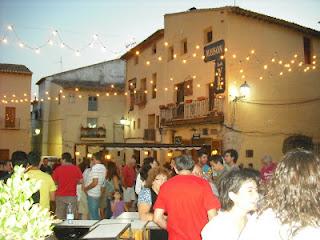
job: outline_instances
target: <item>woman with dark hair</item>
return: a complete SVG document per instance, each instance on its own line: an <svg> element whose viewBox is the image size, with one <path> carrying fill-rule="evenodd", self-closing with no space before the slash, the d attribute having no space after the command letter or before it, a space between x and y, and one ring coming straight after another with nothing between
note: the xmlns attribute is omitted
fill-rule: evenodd
<svg viewBox="0 0 320 240"><path fill-rule="evenodd" d="M106 209L105 214L108 219L112 217L111 205L111 201L114 193L115 191L119 191L119 193L121 189L120 184L120 176L119 178L117 167L115 163L111 161L107 162L107 172L105 182L105 189L107 193L106 204Z"/></svg>
<svg viewBox="0 0 320 240"><path fill-rule="evenodd" d="M222 207L217 216L210 220L204 228L201 233L203 240L217 239L232 240L238 240L243 233L246 225L250 216L248 216L250 212L256 210L259 197L257 189L257 182L255 176L252 172L245 169L241 170L234 169L224 175L221 179L219 187L219 199Z"/></svg>
<svg viewBox="0 0 320 240"><path fill-rule="evenodd" d="M267 191L257 220L249 229L251 234L246 239L251 240L255 239L268 240L280 240L284 239L297 240L305 240L320 239L320 158L310 151L302 149L295 149L285 154L283 158L278 164L274 173L267 185Z"/></svg>
<svg viewBox="0 0 320 240"><path fill-rule="evenodd" d="M141 168L140 167L140 172L137 177L136 180L135 187L135 191L138 196L140 192L145 183L146 179L147 179L149 170L152 168L159 166L159 165L156 159L152 157L148 157L143 160L143 164Z"/></svg>
<svg viewBox="0 0 320 240"><path fill-rule="evenodd" d="M138 201L138 209L139 215L141 220L146 221L153 221L153 206L157 198L157 196L160 190L161 185L166 182L169 176L169 172L165 168L159 167L155 167L150 170L148 174L148 178L146 180L145 185L142 189L139 194ZM151 231L150 235L150 239L154 239L155 240L159 239L163 240L167 239L167 232L164 230L154 230L156 231Z"/></svg>

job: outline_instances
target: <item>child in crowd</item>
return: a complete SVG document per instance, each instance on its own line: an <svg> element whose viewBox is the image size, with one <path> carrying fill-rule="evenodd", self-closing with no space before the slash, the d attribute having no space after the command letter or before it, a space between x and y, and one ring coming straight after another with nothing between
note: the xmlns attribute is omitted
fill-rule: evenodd
<svg viewBox="0 0 320 240"><path fill-rule="evenodd" d="M117 217L121 214L126 211L128 211L128 208L126 206L124 201L123 201L121 193L117 190L116 190L113 195L113 200L111 204L111 208L112 214L113 212L112 218L116 218Z"/></svg>
<svg viewBox="0 0 320 240"><path fill-rule="evenodd" d="M251 171L247 169L240 170L234 169L227 173L222 177L218 187L219 191L219 197L222 207L217 216L212 219L203 229L201 233L203 240L218 239L231 240L246 239L242 238L245 233L245 227L250 217L249 213L256 210L259 197L257 189L257 180L255 174Z"/></svg>

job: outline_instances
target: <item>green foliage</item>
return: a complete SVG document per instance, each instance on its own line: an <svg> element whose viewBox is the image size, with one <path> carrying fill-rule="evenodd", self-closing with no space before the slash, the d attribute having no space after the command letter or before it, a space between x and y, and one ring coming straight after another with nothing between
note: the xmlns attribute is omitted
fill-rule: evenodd
<svg viewBox="0 0 320 240"><path fill-rule="evenodd" d="M52 234L52 229L53 217L47 209L43 209L39 204L33 204L32 195L40 189L40 182L36 180L27 178L26 174L24 174L25 169L19 165L14 168L14 173L6 184L0 180L0 240L40 240L45 239L45 237Z"/></svg>

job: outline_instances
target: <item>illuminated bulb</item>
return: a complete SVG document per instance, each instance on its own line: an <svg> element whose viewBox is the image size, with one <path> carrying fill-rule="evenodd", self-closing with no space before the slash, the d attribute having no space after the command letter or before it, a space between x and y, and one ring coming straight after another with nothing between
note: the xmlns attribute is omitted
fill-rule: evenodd
<svg viewBox="0 0 320 240"><path fill-rule="evenodd" d="M4 99L5 98L8 96L4 95Z"/></svg>
<svg viewBox="0 0 320 240"><path fill-rule="evenodd" d="M114 96L117 96L117 93L115 91Z"/></svg>
<svg viewBox="0 0 320 240"><path fill-rule="evenodd" d="M313 59L316 59L316 55L315 56L314 54Z"/></svg>
<svg viewBox="0 0 320 240"><path fill-rule="evenodd" d="M29 100L25 98L24 101L27 102Z"/></svg>
<svg viewBox="0 0 320 240"><path fill-rule="evenodd" d="M175 90L178 90L178 87L176 85Z"/></svg>
<svg viewBox="0 0 320 240"><path fill-rule="evenodd" d="M15 100L16 103L20 102L18 101L20 100Z"/></svg>
<svg viewBox="0 0 320 240"><path fill-rule="evenodd" d="M190 85L187 85L188 90L190 87Z"/></svg>
<svg viewBox="0 0 320 240"><path fill-rule="evenodd" d="M111 88L114 88L114 85L112 83Z"/></svg>
<svg viewBox="0 0 320 240"><path fill-rule="evenodd" d="M173 57L176 58L177 56L175 53Z"/></svg>
<svg viewBox="0 0 320 240"><path fill-rule="evenodd" d="M94 34L93 37L94 40L97 40L98 39L98 35L96 34Z"/></svg>
<svg viewBox="0 0 320 240"><path fill-rule="evenodd" d="M296 54L295 53L294 58L297 58L299 56Z"/></svg>
<svg viewBox="0 0 320 240"><path fill-rule="evenodd" d="M313 66L312 69L316 69L316 66Z"/></svg>
<svg viewBox="0 0 320 240"><path fill-rule="evenodd" d="M280 72L280 76L284 75L283 74L283 72Z"/></svg>
<svg viewBox="0 0 320 240"><path fill-rule="evenodd" d="M109 96L111 94L108 93L105 95Z"/></svg>
<svg viewBox="0 0 320 240"><path fill-rule="evenodd" d="M62 93L63 91L64 90L59 90L59 93Z"/></svg>
<svg viewBox="0 0 320 240"><path fill-rule="evenodd" d="M164 45L167 46L168 46L168 42L165 42Z"/></svg>
<svg viewBox="0 0 320 240"><path fill-rule="evenodd" d="M49 94L47 90L45 93L47 96Z"/></svg>
<svg viewBox="0 0 320 240"><path fill-rule="evenodd" d="M240 73L243 73L243 69L240 69Z"/></svg>
<svg viewBox="0 0 320 240"><path fill-rule="evenodd" d="M192 75L194 76L191 78L196 79L196 75Z"/></svg>
<svg viewBox="0 0 320 240"><path fill-rule="evenodd" d="M291 72L293 70L290 68L289 67L288 72Z"/></svg>
<svg viewBox="0 0 320 240"><path fill-rule="evenodd" d="M264 66L265 71L268 67L267 65L264 65Z"/></svg>
<svg viewBox="0 0 320 240"><path fill-rule="evenodd" d="M201 47L198 45L196 45L196 49L199 49Z"/></svg>
<svg viewBox="0 0 320 240"><path fill-rule="evenodd" d="M308 69L304 69L304 72L308 71L306 70Z"/></svg>
<svg viewBox="0 0 320 240"><path fill-rule="evenodd" d="M23 43L19 43L19 47L23 48L24 46L24 44Z"/></svg>
<svg viewBox="0 0 320 240"><path fill-rule="evenodd" d="M22 98L21 100L20 98L20 102L23 102Z"/></svg>
<svg viewBox="0 0 320 240"><path fill-rule="evenodd" d="M193 53L193 57L196 57L197 56L196 53Z"/></svg>
<svg viewBox="0 0 320 240"><path fill-rule="evenodd" d="M226 52L229 50L226 48L223 50Z"/></svg>
<svg viewBox="0 0 320 240"><path fill-rule="evenodd" d="M301 62L300 61L299 66L302 66L303 63Z"/></svg>
<svg viewBox="0 0 320 240"><path fill-rule="evenodd" d="M224 55L222 55L221 54L220 59L224 59Z"/></svg>
<svg viewBox="0 0 320 240"><path fill-rule="evenodd" d="M249 61L250 59L249 55L247 58L246 56L246 60Z"/></svg>
<svg viewBox="0 0 320 240"><path fill-rule="evenodd" d="M130 86L133 86L133 83L131 81Z"/></svg>
<svg viewBox="0 0 320 240"><path fill-rule="evenodd" d="M43 102L45 100L41 98L41 100L39 101Z"/></svg>
<svg viewBox="0 0 320 240"><path fill-rule="evenodd" d="M144 93L147 94L147 90L145 90Z"/></svg>
<svg viewBox="0 0 320 240"><path fill-rule="evenodd" d="M24 96L27 96L26 92L25 94L24 92Z"/></svg>
<svg viewBox="0 0 320 240"><path fill-rule="evenodd" d="M241 78L244 79L245 77L245 75L242 75Z"/></svg>
<svg viewBox="0 0 320 240"><path fill-rule="evenodd" d="M64 48L65 46L64 42L63 44L62 42L60 45L60 48Z"/></svg>
<svg viewBox="0 0 320 240"><path fill-rule="evenodd" d="M232 57L235 58L236 58L236 54L233 54Z"/></svg>
<svg viewBox="0 0 320 240"><path fill-rule="evenodd" d="M273 59L270 61L275 62L275 58L271 58Z"/></svg>
<svg viewBox="0 0 320 240"><path fill-rule="evenodd" d="M153 84L153 80L150 80L150 84Z"/></svg>
<svg viewBox="0 0 320 240"><path fill-rule="evenodd" d="M206 56L202 55L202 59L205 59L205 57Z"/></svg>
<svg viewBox="0 0 320 240"><path fill-rule="evenodd" d="M160 55L158 58L159 61L162 61L162 57Z"/></svg>
<svg viewBox="0 0 320 240"><path fill-rule="evenodd" d="M11 100L11 102L14 102L14 100Z"/></svg>
<svg viewBox="0 0 320 240"><path fill-rule="evenodd" d="M264 78L261 76L258 78L261 80Z"/></svg>
<svg viewBox="0 0 320 240"><path fill-rule="evenodd" d="M210 86L213 87L215 85L212 83L210 83Z"/></svg>
<svg viewBox="0 0 320 240"><path fill-rule="evenodd" d="M8 42L6 38L5 38L1 41L6 44Z"/></svg>
<svg viewBox="0 0 320 240"><path fill-rule="evenodd" d="M136 94L136 92L138 91L134 90L134 94Z"/></svg>
<svg viewBox="0 0 320 240"><path fill-rule="evenodd" d="M313 61L312 64L316 64L316 61Z"/></svg>
<svg viewBox="0 0 320 240"><path fill-rule="evenodd" d="M96 96L99 97L100 96L97 92Z"/></svg>
<svg viewBox="0 0 320 240"><path fill-rule="evenodd" d="M51 100L51 97L46 98L49 100Z"/></svg>
<svg viewBox="0 0 320 240"><path fill-rule="evenodd" d="M173 81L173 78L171 76L170 81Z"/></svg>
<svg viewBox="0 0 320 240"><path fill-rule="evenodd" d="M282 64L282 60L281 59L278 63L281 65Z"/></svg>
<svg viewBox="0 0 320 240"><path fill-rule="evenodd" d="M126 97L128 95L126 91L124 94Z"/></svg>
<svg viewBox="0 0 320 240"><path fill-rule="evenodd" d="M135 54L138 55L141 53L138 51L136 51Z"/></svg>
<svg viewBox="0 0 320 240"><path fill-rule="evenodd" d="M251 54L254 54L255 52L255 50L251 50Z"/></svg>
<svg viewBox="0 0 320 240"><path fill-rule="evenodd" d="M197 87L200 87L200 84L197 84Z"/></svg>
<svg viewBox="0 0 320 240"><path fill-rule="evenodd" d="M13 93L12 97L16 97L15 93L14 95Z"/></svg>
<svg viewBox="0 0 320 240"><path fill-rule="evenodd" d="M13 29L12 25L8 25L7 29L11 31L13 30Z"/></svg>
<svg viewBox="0 0 320 240"><path fill-rule="evenodd" d="M53 30L55 31L52 31L52 35L56 36L57 34L57 30Z"/></svg>
<svg viewBox="0 0 320 240"><path fill-rule="evenodd" d="M75 88L75 91L79 91L79 88Z"/></svg>
<svg viewBox="0 0 320 240"><path fill-rule="evenodd" d="M146 61L146 64L149 65L150 65L150 61Z"/></svg>
<svg viewBox="0 0 320 240"><path fill-rule="evenodd" d="M75 53L76 56L80 56L80 51L78 50L76 50Z"/></svg>
<svg viewBox="0 0 320 240"><path fill-rule="evenodd" d="M63 95L62 98L65 98L67 96Z"/></svg>
<svg viewBox="0 0 320 240"><path fill-rule="evenodd" d="M182 63L183 61L184 65L187 61L188 60L183 59Z"/></svg>
<svg viewBox="0 0 320 240"><path fill-rule="evenodd" d="M296 62L293 60L291 60L291 63L294 64Z"/></svg>
<svg viewBox="0 0 320 240"><path fill-rule="evenodd" d="M290 64L285 64L284 66L287 68L291 67L290 66Z"/></svg>
<svg viewBox="0 0 320 240"><path fill-rule="evenodd" d="M49 39L48 44L52 46L53 45L53 41L51 39L50 41Z"/></svg>
<svg viewBox="0 0 320 240"><path fill-rule="evenodd" d="M38 47L36 50L35 48L35 53L38 54L40 54L40 49Z"/></svg>
<svg viewBox="0 0 320 240"><path fill-rule="evenodd" d="M154 88L154 91L157 92L157 88Z"/></svg>
<svg viewBox="0 0 320 240"><path fill-rule="evenodd" d="M56 97L55 100L58 101L58 97Z"/></svg>
<svg viewBox="0 0 320 240"><path fill-rule="evenodd" d="M166 91L169 89L167 88L163 89Z"/></svg>

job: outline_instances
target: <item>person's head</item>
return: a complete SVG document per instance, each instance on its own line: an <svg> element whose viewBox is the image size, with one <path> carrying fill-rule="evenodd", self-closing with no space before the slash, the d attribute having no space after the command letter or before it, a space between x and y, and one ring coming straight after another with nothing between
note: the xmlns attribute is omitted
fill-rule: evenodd
<svg viewBox="0 0 320 240"><path fill-rule="evenodd" d="M194 167L194 162L191 156L189 155L180 155L175 158L175 169L179 172L183 170L185 170L192 171Z"/></svg>
<svg viewBox="0 0 320 240"><path fill-rule="evenodd" d="M134 155L132 155L131 158L130 158L126 160L126 164L130 166L135 166L136 162L136 159Z"/></svg>
<svg viewBox="0 0 320 240"><path fill-rule="evenodd" d="M48 158L43 158L42 163L43 161L43 165L47 166L48 164L48 160L49 162Z"/></svg>
<svg viewBox="0 0 320 240"><path fill-rule="evenodd" d="M83 158L82 162L79 164L79 167L82 172L84 172L86 169L90 167L90 160L87 158Z"/></svg>
<svg viewBox="0 0 320 240"><path fill-rule="evenodd" d="M100 150L99 152L94 153L92 159L93 163L96 164L101 163L103 158L103 154Z"/></svg>
<svg viewBox="0 0 320 240"><path fill-rule="evenodd" d="M7 172L11 172L12 170L12 162L10 161L5 161L3 166L3 170Z"/></svg>
<svg viewBox="0 0 320 240"><path fill-rule="evenodd" d="M317 155L310 151L302 149L295 149L286 153L282 159L278 164L274 173L267 185L267 192L263 206L262 211L269 208L273 210L283 224L293 224L297 227L291 229L294 235L300 228L307 226L320 226L320 160Z"/></svg>
<svg viewBox="0 0 320 240"><path fill-rule="evenodd" d="M202 149L197 152L198 158L198 160L201 166L205 165L206 163L207 165L208 159L208 155L206 151Z"/></svg>
<svg viewBox="0 0 320 240"><path fill-rule="evenodd" d="M11 160L13 167L14 167L18 165L23 165L21 166L26 167L28 162L27 161L27 154L25 152L21 151L16 151L12 153Z"/></svg>
<svg viewBox="0 0 320 240"><path fill-rule="evenodd" d="M272 162L272 157L270 155L266 155L262 157L261 161L264 166L267 166L271 164Z"/></svg>
<svg viewBox="0 0 320 240"><path fill-rule="evenodd" d="M223 157L220 155L213 155L211 156L210 156L208 161L209 165L213 168L213 170L217 172L218 171L220 171L224 169L223 162Z"/></svg>
<svg viewBox="0 0 320 240"><path fill-rule="evenodd" d="M157 160L155 158L151 157L148 157L143 160L143 165L150 165L151 167L151 168L159 166L159 164Z"/></svg>
<svg viewBox="0 0 320 240"><path fill-rule="evenodd" d="M238 152L236 150L232 149L229 149L224 152L224 159L225 163L229 165L233 165L237 162L238 158Z"/></svg>
<svg viewBox="0 0 320 240"><path fill-rule="evenodd" d="M161 167L157 167L150 169L150 170L144 187L151 188L157 193L158 193L162 184L167 181L168 177L169 177L169 173L165 168Z"/></svg>
<svg viewBox="0 0 320 240"><path fill-rule="evenodd" d="M225 211L230 211L231 209L236 208L241 211L245 214L251 211L256 210L259 197L257 189L257 182L255 176L250 171L242 170L232 170L223 176L220 182L218 187L219 191L219 197L221 204L222 209Z"/></svg>
<svg viewBox="0 0 320 240"><path fill-rule="evenodd" d="M109 180L113 179L114 176L117 176L119 178L116 164L115 162L109 161L107 164L107 173L106 178Z"/></svg>
<svg viewBox="0 0 320 240"><path fill-rule="evenodd" d="M33 152L33 151L29 153L28 156L28 163L33 167L39 167L39 166L41 159L40 154L36 152Z"/></svg>
<svg viewBox="0 0 320 240"><path fill-rule="evenodd" d="M122 196L120 192L121 191L115 190L113 194L113 199L116 200L122 200Z"/></svg>
<svg viewBox="0 0 320 240"><path fill-rule="evenodd" d="M72 163L72 157L70 153L68 152L66 152L62 154L61 159L62 164L63 162L68 163Z"/></svg>
<svg viewBox="0 0 320 240"><path fill-rule="evenodd" d="M152 157L148 157L144 159L143 164L140 170L140 176L142 180L146 180L147 179L149 170L152 168L159 166L158 162L157 161L157 160Z"/></svg>
<svg viewBox="0 0 320 240"><path fill-rule="evenodd" d="M248 163L248 168L253 169L254 169L253 164L254 163Z"/></svg>

